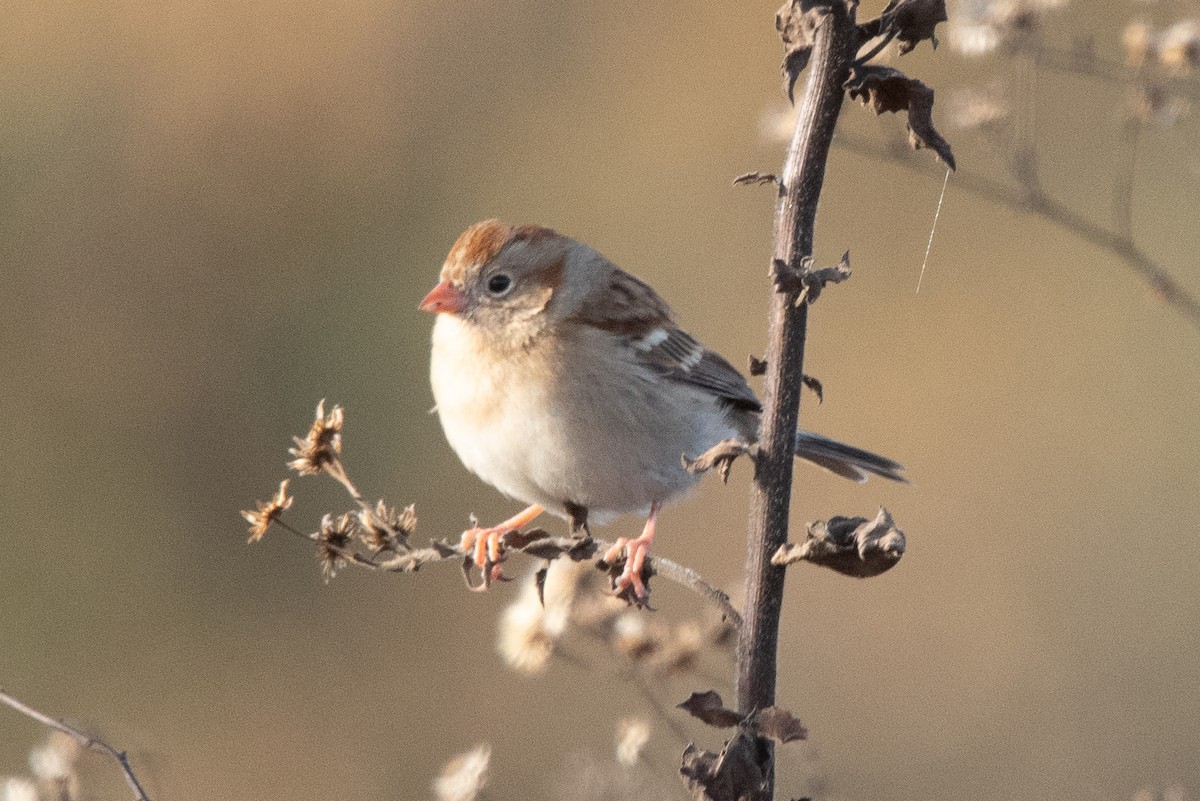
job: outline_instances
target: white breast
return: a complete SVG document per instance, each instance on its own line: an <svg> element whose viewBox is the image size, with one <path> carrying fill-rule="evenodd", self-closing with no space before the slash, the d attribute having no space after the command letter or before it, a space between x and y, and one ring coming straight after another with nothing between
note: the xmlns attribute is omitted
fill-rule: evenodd
<svg viewBox="0 0 1200 801"><path fill-rule="evenodd" d="M623 512L647 512L651 503L666 501L690 487L698 479L681 468L680 455L695 456L734 432L723 410L703 391L660 379L635 362L632 355L609 334L585 328L572 341L542 342L500 358L475 327L451 315L439 315L434 328L431 379L439 416L448 441L467 468L506 495L565 516L566 502L588 507L594 523Z"/></svg>

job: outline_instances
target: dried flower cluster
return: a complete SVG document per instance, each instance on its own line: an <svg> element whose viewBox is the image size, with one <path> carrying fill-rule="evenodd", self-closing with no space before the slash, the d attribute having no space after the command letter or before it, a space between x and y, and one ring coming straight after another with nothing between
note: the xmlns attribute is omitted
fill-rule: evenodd
<svg viewBox="0 0 1200 801"><path fill-rule="evenodd" d="M283 512L289 509L295 499L287 494L288 479L281 481L278 491L267 501L256 501L256 510L244 510L240 513L250 525L248 543L258 542L266 533L270 526L280 518Z"/></svg>
<svg viewBox="0 0 1200 801"><path fill-rule="evenodd" d="M342 432L344 424L344 408L336 404L327 416L324 411L325 402L323 398L316 408L315 418L306 437L294 437L295 446L288 451L295 459L288 465L302 476L317 475L332 466L339 464L342 447Z"/></svg>
<svg viewBox="0 0 1200 801"><path fill-rule="evenodd" d="M1066 5L1066 0L959 0L950 16L949 36L952 47L964 56L980 56L995 51L1002 45L1019 43L1040 31L1047 14Z"/></svg>
<svg viewBox="0 0 1200 801"><path fill-rule="evenodd" d="M727 652L734 640L735 630L731 623L718 619L690 620L672 624L639 613L606 591L599 573L586 564L559 561L553 565L544 581L542 597L539 601L536 575L527 579L517 597L502 614L498 629L497 650L510 668L533 675L545 669L551 657L569 634L574 633L602 645L626 664L652 677L684 674L696 668L705 653Z"/></svg>
<svg viewBox="0 0 1200 801"><path fill-rule="evenodd" d="M1183 75L1200 66L1200 21L1193 19L1183 19L1165 27L1157 28L1144 21L1131 22L1123 31L1122 42L1124 46L1126 64L1140 69L1155 65L1163 68L1171 74Z"/></svg>
<svg viewBox="0 0 1200 801"><path fill-rule="evenodd" d="M951 94L949 102L949 118L954 126L961 130L977 130L985 132L998 132L1003 129L1010 112L1009 106L1004 97L1003 87L996 83L986 89L959 89Z"/></svg>
<svg viewBox="0 0 1200 801"><path fill-rule="evenodd" d="M434 782L433 787L437 801L475 801L485 786L491 758L491 746L485 743L455 757L445 765L442 772Z"/></svg>
<svg viewBox="0 0 1200 801"><path fill-rule="evenodd" d="M83 749L79 742L61 731L52 731L45 742L31 750L29 754L30 776L13 776L0 779L0 801L75 801L81 798L78 770L78 761Z"/></svg>
<svg viewBox="0 0 1200 801"><path fill-rule="evenodd" d="M414 571L426 562L441 560L458 553L447 545L418 549L409 544L417 522L414 506L397 508L380 499L373 505L365 501L350 479L341 457L345 413L343 407L336 405L326 414L323 399L316 407L315 417L306 436L294 438L295 445L288 451L293 458L287 465L301 476L328 475L340 483L355 501L357 508L337 514L325 513L316 532L304 533L286 524L281 516L293 506L295 498L288 493L289 480L282 481L276 494L268 501L256 501L256 509L241 511L242 516L249 524L249 542L258 542L273 525L316 543L318 558L326 579L332 578L345 564L355 564L370 568L397 571Z"/></svg>
<svg viewBox="0 0 1200 801"><path fill-rule="evenodd" d="M638 717L625 718L618 722L615 746L615 752L617 763L627 767L632 767L638 763L646 746L650 742L651 728L649 721Z"/></svg>

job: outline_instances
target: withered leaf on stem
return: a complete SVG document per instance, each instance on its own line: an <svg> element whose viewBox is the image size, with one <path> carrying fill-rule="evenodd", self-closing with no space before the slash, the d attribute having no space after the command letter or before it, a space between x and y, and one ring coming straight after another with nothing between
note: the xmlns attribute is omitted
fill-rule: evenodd
<svg viewBox="0 0 1200 801"><path fill-rule="evenodd" d="M756 446L738 438L731 438L722 441L694 459L687 458L686 454L681 456L681 464L689 473L698 474L706 472L715 468L724 483L727 483L732 464L739 456L750 455L752 459L756 453Z"/></svg>
<svg viewBox="0 0 1200 801"><path fill-rule="evenodd" d="M815 394L819 404L823 404L823 386L819 379L804 373L801 377L803 385Z"/></svg>
<svg viewBox="0 0 1200 801"><path fill-rule="evenodd" d="M683 755L680 774L696 801L764 801L769 798L771 753L766 741L760 738L752 725L742 724L733 738L727 742L719 755L699 748L690 743Z"/></svg>
<svg viewBox="0 0 1200 801"><path fill-rule="evenodd" d="M807 738L807 730L792 713L778 706L771 706L753 713L748 720L741 714L724 706L721 696L716 691L710 690L705 692L694 692L683 702L677 706L707 724L716 728L728 728L746 722L758 733L781 744Z"/></svg>
<svg viewBox="0 0 1200 801"><path fill-rule="evenodd" d="M815 303L826 285L840 283L848 279L851 275L849 256L849 251L845 251L838 264L832 267L815 268L811 259L804 267L802 278L804 289L801 295L797 300L797 306L802 302Z"/></svg>
<svg viewBox="0 0 1200 801"><path fill-rule="evenodd" d="M769 738L781 744L799 740L807 739L807 730L798 719L790 712L777 706L771 706L757 712L753 718L753 722L761 735Z"/></svg>
<svg viewBox="0 0 1200 801"><path fill-rule="evenodd" d="M882 506L874 519L836 516L827 521L817 521L809 524L807 538L803 543L782 545L772 558L772 564L783 566L802 560L826 567L848 576L863 578L876 576L892 568L902 558L905 548L905 535L895 525L889 512Z"/></svg>
<svg viewBox="0 0 1200 801"><path fill-rule="evenodd" d="M795 302L798 307L802 303L812 304L818 299L825 286L843 282L851 276L849 257L849 251L846 251L837 265L832 267L815 267L816 261L811 256L803 257L798 266L790 266L782 260L778 259L773 263L772 277L774 282L782 291L799 293Z"/></svg>
<svg viewBox="0 0 1200 801"><path fill-rule="evenodd" d="M896 32L896 38L900 43L900 54L910 52L921 41L928 39L935 48L939 45L934 33L937 24L948 21L945 0L892 0L881 14L881 19L887 20L891 14L891 26Z"/></svg>
<svg viewBox="0 0 1200 801"><path fill-rule="evenodd" d="M710 690L705 692L694 692L683 702L677 706L707 724L719 728L726 728L738 725L744 717L737 712L726 708L720 695L716 691Z"/></svg>
<svg viewBox="0 0 1200 801"><path fill-rule="evenodd" d="M775 174L765 173L758 171L754 171L737 176L733 181L733 186L751 185L778 184L778 179Z"/></svg>
<svg viewBox="0 0 1200 801"><path fill-rule="evenodd" d="M823 403L823 386L820 380L808 374L802 374L801 379L804 386L815 394L819 403ZM751 376L760 376L765 374L768 366L766 361L751 355L749 358L749 372Z"/></svg>
<svg viewBox="0 0 1200 801"><path fill-rule="evenodd" d="M812 52L815 32L830 11L833 0L786 0L776 14L776 26L785 46L785 55L782 67L789 101L794 102L794 86L800 74L806 67Z"/></svg>
<svg viewBox="0 0 1200 801"><path fill-rule="evenodd" d="M857 65L851 68L851 75L845 86L851 98L860 100L877 114L905 111L908 116L909 140L914 149L929 148L952 169L957 168L950 145L934 128L932 118L934 90L918 80L909 78L897 69L876 65Z"/></svg>

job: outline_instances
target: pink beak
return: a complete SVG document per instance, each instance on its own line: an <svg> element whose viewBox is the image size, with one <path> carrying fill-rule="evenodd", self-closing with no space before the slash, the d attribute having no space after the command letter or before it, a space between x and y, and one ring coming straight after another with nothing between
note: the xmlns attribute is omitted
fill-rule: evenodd
<svg viewBox="0 0 1200 801"><path fill-rule="evenodd" d="M461 313L467 308L468 300L463 292L451 283L443 280L434 287L425 297L419 305L419 310L439 314L444 313L455 314Z"/></svg>

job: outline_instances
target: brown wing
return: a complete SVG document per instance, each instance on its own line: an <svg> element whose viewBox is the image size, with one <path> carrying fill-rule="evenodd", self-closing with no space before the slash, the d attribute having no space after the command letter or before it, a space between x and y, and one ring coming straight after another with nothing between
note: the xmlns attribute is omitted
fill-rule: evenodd
<svg viewBox="0 0 1200 801"><path fill-rule="evenodd" d="M761 405L741 373L720 355L706 348L693 337L674 323L669 306L647 283L617 268L613 273L606 297L607 304L604 309L583 308L578 315L579 321L610 332L626 340L644 364L665 378L705 389L735 408L761 412Z"/></svg>

